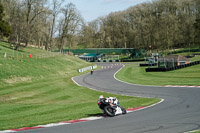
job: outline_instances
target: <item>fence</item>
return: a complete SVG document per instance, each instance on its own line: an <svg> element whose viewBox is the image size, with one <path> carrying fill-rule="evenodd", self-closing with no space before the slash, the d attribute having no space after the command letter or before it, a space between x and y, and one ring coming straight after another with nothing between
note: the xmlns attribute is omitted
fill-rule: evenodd
<svg viewBox="0 0 200 133"><path fill-rule="evenodd" d="M34 59L48 58L57 56L58 55L63 54L61 53L56 53L52 52L39 54L22 53L16 52L11 53L3 52L5 53L0 53L0 58L9 59L17 59L21 60L33 58Z"/></svg>
<svg viewBox="0 0 200 133"><path fill-rule="evenodd" d="M179 65L172 67L163 67L157 68L159 67L155 68L146 68L146 72L164 72L169 71L176 70L188 67L196 65L199 65L200 63L200 61L194 61L196 62L192 62L187 64Z"/></svg>
<svg viewBox="0 0 200 133"><path fill-rule="evenodd" d="M169 59L161 58L158 60L158 68L170 68L174 67L178 65L178 62L172 58L173 59Z"/></svg>
<svg viewBox="0 0 200 133"><path fill-rule="evenodd" d="M71 50L67 49L64 49L62 52L66 53L70 51L71 52L75 54L76 55L80 55L86 53L90 53L99 54L104 53L102 54L114 55L129 54L131 54L131 56L136 57L141 55L145 55L146 54L146 50L142 49L126 48L93 48L89 49L69 49ZM55 50L54 52L59 52L59 50Z"/></svg>
<svg viewBox="0 0 200 133"><path fill-rule="evenodd" d="M102 56L102 60L109 60L107 61L112 60L119 60L120 58L120 56L118 55L105 55L103 58Z"/></svg>
<svg viewBox="0 0 200 133"><path fill-rule="evenodd" d="M78 71L79 73L84 72L90 70L98 68L97 67L97 65L93 66L89 66L84 68L79 69Z"/></svg>

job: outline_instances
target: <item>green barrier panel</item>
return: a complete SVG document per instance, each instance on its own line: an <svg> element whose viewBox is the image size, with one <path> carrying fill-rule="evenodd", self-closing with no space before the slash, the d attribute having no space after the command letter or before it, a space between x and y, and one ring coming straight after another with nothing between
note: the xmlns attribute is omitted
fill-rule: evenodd
<svg viewBox="0 0 200 133"><path fill-rule="evenodd" d="M80 55L85 53L96 54L102 54L100 53L107 54L111 54L109 55L113 54L114 56L114 54L118 55L123 54L131 54L131 56L138 56L146 54L146 50L142 49L138 49L128 48L124 49L126 48L102 48L97 49L99 48L95 49L96 48L92 49L70 49L70 52L71 52L76 55ZM63 52L66 53L69 51L69 49L64 49ZM53 52L60 52L57 50L55 51Z"/></svg>

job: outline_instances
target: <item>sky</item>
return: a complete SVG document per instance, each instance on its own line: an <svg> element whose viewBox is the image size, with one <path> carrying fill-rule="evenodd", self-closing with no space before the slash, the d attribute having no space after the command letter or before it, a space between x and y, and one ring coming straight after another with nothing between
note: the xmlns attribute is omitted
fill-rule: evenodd
<svg viewBox="0 0 200 133"><path fill-rule="evenodd" d="M67 0L67 2L71 2L71 3L75 4L76 7L80 12L82 16L86 22L89 22L96 19L97 18L102 16L106 16L112 12L121 11L125 10L132 6L142 3L151 1L149 0Z"/></svg>

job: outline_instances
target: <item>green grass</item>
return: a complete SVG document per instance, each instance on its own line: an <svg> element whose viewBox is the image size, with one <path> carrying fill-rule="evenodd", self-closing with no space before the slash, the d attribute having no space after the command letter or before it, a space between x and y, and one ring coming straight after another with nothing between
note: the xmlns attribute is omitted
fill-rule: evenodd
<svg viewBox="0 0 200 133"><path fill-rule="evenodd" d="M192 55L193 54L200 53L200 47L198 46L194 46L190 48L182 48L170 50L165 50L161 52L165 55L168 54L178 54L184 56Z"/></svg>
<svg viewBox="0 0 200 133"><path fill-rule="evenodd" d="M200 85L200 65L197 65L174 71L164 72L147 72L145 71L145 67L139 67L138 64L127 64L121 71L117 73L116 77L121 80L131 83L135 84L150 85L191 85Z"/></svg>
<svg viewBox="0 0 200 133"><path fill-rule="evenodd" d="M25 59L29 57L27 56L31 53L33 58L35 58L37 55L37 57L41 57L46 55L50 55L52 53L44 50L43 50L32 47L24 48L26 47L21 46L18 51L12 49L14 48L9 44L5 42L0 42L0 58L4 58L3 57L6 51L8 58L21 58L23 57Z"/></svg>
<svg viewBox="0 0 200 133"><path fill-rule="evenodd" d="M78 87L71 81L69 77L61 76L57 76L49 78L43 80L29 83L25 83L12 87L5 88L2 90L0 92L1 99L0 100L1 104L0 105L1 110L0 111L0 129L20 128L26 126L31 126L56 122L69 120L76 119L84 117L94 116L102 112L98 109L97 102L98 96L102 94L102 93L87 89L83 87ZM124 108L143 106L147 106L154 103L160 101L156 99L141 98L137 98L124 96L114 95L103 93L106 96L114 96L118 98L122 106L126 107Z"/></svg>
<svg viewBox="0 0 200 133"><path fill-rule="evenodd" d="M77 70L86 66L93 65L91 64L72 56L57 55L52 57L38 58L19 58L15 57L13 58L9 57L5 59L1 56L0 59L0 130L2 130L32 126L70 120L77 119L85 117L94 116L101 112L97 105L98 96L102 94L106 96L114 96L118 98L120 102L120 104L126 108L144 106L150 105L159 101L159 99L140 98L116 95L105 93L99 92L82 87L77 86L70 78L74 76L80 75ZM51 53L33 48L24 48L23 51L14 51L15 55L25 53L30 53L34 55L39 54L44 54L51 55ZM0 55L6 52L8 54L12 54L13 50L9 49L9 45L6 43L0 43Z"/></svg>
<svg viewBox="0 0 200 133"><path fill-rule="evenodd" d="M200 55L196 55L195 57L191 58L191 61L200 61Z"/></svg>
<svg viewBox="0 0 200 133"><path fill-rule="evenodd" d="M200 133L200 129L199 131L193 131L195 132L192 131L187 133Z"/></svg>

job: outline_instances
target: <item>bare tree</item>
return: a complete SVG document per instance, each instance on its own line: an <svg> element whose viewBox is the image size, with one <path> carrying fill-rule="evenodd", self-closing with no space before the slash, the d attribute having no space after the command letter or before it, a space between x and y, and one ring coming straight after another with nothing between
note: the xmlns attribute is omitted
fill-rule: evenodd
<svg viewBox="0 0 200 133"><path fill-rule="evenodd" d="M26 13L25 12L26 24L26 33L27 31L26 38L26 45L24 46L27 46L29 41L30 41L31 36L31 32L34 26L35 26L34 23L34 22L40 14L45 13L47 12L46 8L43 6L46 4L47 0L24 0L25 11Z"/></svg>
<svg viewBox="0 0 200 133"><path fill-rule="evenodd" d="M110 14L106 16L101 19L101 24L99 24L100 27L98 32L90 36L91 38L95 38L96 42L94 41L89 43L90 46L97 46L97 44L101 44L99 47L116 47L124 48L128 47L141 48L148 49L150 45L154 49L172 49L178 47L184 47L189 46L194 43L194 31L195 33L194 26L195 20L199 19L199 14L200 0L190 0L192 1L184 0L155 0L155 1L144 3L131 7L127 10L120 12L115 12ZM93 28L92 25L88 25L87 30L91 32ZM98 35L97 38L94 37L95 34ZM98 42L97 40L102 40ZM87 40L93 40L89 39Z"/></svg>
<svg viewBox="0 0 200 133"><path fill-rule="evenodd" d="M63 24L62 28L62 32L60 40L61 45L60 49L61 51L64 47L64 45L65 41L64 43L65 39L68 43L69 48L71 48L73 40L73 38L81 23L82 23L82 19L80 14L73 3L71 3L67 4L62 10L63 15L64 13L64 20L62 20L62 24Z"/></svg>
<svg viewBox="0 0 200 133"><path fill-rule="evenodd" d="M49 45L50 49L52 49L53 37L54 33L55 35L56 30L55 29L56 23L56 19L59 13L61 13L61 5L62 5L64 1L62 0L63 1L57 0L53 0L52 3L52 9L50 10L51 12L52 17L52 21L50 31L50 37L49 41L50 39Z"/></svg>

